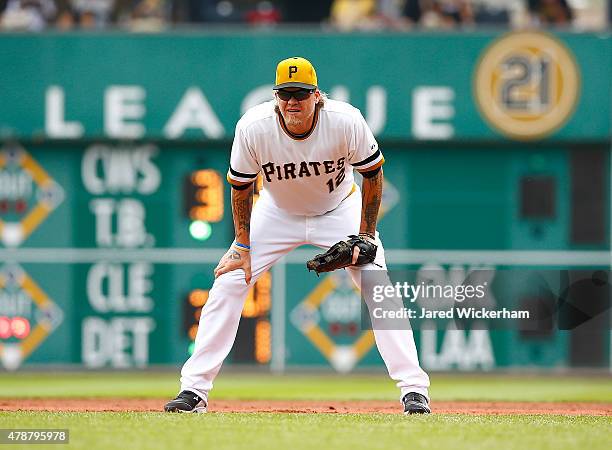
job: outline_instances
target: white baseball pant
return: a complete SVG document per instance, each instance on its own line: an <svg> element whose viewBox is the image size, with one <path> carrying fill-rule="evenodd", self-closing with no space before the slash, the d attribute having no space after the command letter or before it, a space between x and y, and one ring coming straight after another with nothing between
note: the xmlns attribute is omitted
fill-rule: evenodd
<svg viewBox="0 0 612 450"><path fill-rule="evenodd" d="M310 244L326 249L351 234L358 234L361 220L361 191L357 189L335 209L321 216L300 216L289 214L277 207L263 190L252 211L250 236L251 246L252 284L280 258L298 246ZM202 311L193 354L185 363L181 372L181 389L196 393L208 403L208 393L212 389L214 380L234 343L244 302L249 288L246 284L243 270L237 270L218 276L211 288L207 302ZM419 365L417 352L412 331L408 329L400 330L375 330L374 334L377 346L391 378L396 381L402 397L409 392L416 392L428 397L429 378ZM360 286L360 269L386 269L383 245L377 235L378 247L376 261L382 268L372 264L348 269L354 282ZM373 307L371 298L368 302L368 309Z"/></svg>

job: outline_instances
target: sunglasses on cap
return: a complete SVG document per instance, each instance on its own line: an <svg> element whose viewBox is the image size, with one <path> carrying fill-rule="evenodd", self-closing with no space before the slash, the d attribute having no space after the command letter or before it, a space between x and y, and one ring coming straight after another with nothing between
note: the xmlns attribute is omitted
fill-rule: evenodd
<svg viewBox="0 0 612 450"><path fill-rule="evenodd" d="M293 97L298 101L302 101L307 99L315 91L310 89L300 89L293 91L281 90L276 91L279 98L284 101L289 101Z"/></svg>

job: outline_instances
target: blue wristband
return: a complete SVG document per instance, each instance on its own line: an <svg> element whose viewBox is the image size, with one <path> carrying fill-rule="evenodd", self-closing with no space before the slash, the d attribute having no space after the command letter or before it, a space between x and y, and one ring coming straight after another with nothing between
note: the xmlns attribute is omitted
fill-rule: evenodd
<svg viewBox="0 0 612 450"><path fill-rule="evenodd" d="M234 242L235 245L242 248L250 250L251 248L251 247L245 244L243 244L238 242Z"/></svg>

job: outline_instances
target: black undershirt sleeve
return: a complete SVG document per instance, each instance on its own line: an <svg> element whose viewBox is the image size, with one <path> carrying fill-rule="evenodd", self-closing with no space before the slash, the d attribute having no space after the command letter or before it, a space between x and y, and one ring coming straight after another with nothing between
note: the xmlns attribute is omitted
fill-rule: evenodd
<svg viewBox="0 0 612 450"><path fill-rule="evenodd" d="M249 184L237 185L231 184L232 188L238 190L238 191L245 190L250 187L251 187L253 183L247 183Z"/></svg>
<svg viewBox="0 0 612 450"><path fill-rule="evenodd" d="M379 166L379 167L373 170L364 172L360 172L363 177L366 178L370 178L378 174L381 169L382 166Z"/></svg>

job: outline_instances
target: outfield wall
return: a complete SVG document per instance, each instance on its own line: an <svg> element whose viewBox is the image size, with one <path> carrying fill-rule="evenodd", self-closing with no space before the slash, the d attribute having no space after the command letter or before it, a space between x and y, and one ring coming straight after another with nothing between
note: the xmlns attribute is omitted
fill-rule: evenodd
<svg viewBox="0 0 612 450"><path fill-rule="evenodd" d="M233 237L228 186L212 178L208 190L216 194L201 211L211 234L204 242L192 238L187 197L195 194L189 181L195 170L212 170L224 178L235 121L246 108L270 98L275 62L291 54L305 55L316 65L321 89L362 109L386 156L386 185L379 227L391 269L440 266L449 274L484 266L499 271L509 268L567 268L574 279L586 268L610 268L610 152L612 41L603 35L461 34L188 34L165 35L92 34L3 35L0 41L0 258L0 360L8 370L42 364L76 364L88 367L134 368L157 364L180 364L188 353L195 317L212 281L212 269ZM268 364L275 370L299 366L332 367L341 371L382 364L369 333L359 327L359 299L342 272L318 279L306 273L303 263L314 251L303 248L284 260L248 299L231 362ZM610 328L603 326L531 335L513 329L415 332L423 364L430 369L486 370L509 367L609 366ZM317 305L316 324L326 337L310 338L298 313L304 301ZM507 306L526 300L524 295L511 297Z"/></svg>

